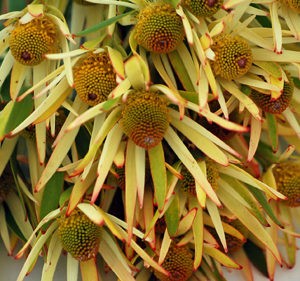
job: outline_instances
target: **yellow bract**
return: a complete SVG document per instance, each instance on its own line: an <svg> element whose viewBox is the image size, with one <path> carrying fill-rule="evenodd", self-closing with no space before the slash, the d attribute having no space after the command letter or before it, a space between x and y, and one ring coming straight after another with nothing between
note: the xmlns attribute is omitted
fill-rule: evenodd
<svg viewBox="0 0 300 281"><path fill-rule="evenodd" d="M49 17L45 16L34 18L29 22L25 24L18 23L12 32L9 39L9 43L12 54L17 61L22 64L32 66L40 64L45 58L45 54L53 53L57 52L59 48L59 42L58 31L56 26Z"/></svg>
<svg viewBox="0 0 300 281"><path fill-rule="evenodd" d="M140 13L138 17L138 21L135 27L135 38L138 44L142 46L146 49L153 52L158 53L167 53L175 50L178 45L183 39L184 33L183 24L179 15L177 15L175 9L169 4L159 2L150 4L140 11Z"/></svg>

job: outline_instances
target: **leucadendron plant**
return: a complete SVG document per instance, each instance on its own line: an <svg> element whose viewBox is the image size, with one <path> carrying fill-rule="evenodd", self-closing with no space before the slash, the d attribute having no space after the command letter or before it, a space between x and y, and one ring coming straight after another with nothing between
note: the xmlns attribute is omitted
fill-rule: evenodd
<svg viewBox="0 0 300 281"><path fill-rule="evenodd" d="M273 281L277 264L294 267L300 201L299 197L300 103L299 65L300 61L299 32L300 21L298 1L261 1L176 0L138 1L88 0L84 1L58 0L11 1L1 2L0 61L0 235L8 254L25 261L16 281L22 281L33 269L38 259L43 261L41 281L55 281L55 270L65 255L67 280L78 280L79 271L83 281L115 279L147 281L225 280L224 269L240 270L246 281L254 280L250 261Z"/></svg>

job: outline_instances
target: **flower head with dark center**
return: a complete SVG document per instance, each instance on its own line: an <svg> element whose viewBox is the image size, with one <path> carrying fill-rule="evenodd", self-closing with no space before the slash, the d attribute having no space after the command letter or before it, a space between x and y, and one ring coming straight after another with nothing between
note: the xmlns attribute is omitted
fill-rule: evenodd
<svg viewBox="0 0 300 281"><path fill-rule="evenodd" d="M123 107L122 114L122 119L121 121L124 132L135 144L146 149L150 149L160 143L163 138L165 133L169 126L169 120L167 102L158 93L145 91L135 91L128 95L126 102Z"/></svg>
<svg viewBox="0 0 300 281"><path fill-rule="evenodd" d="M223 4L223 0L183 0L182 2L182 6L184 7L192 13L197 17L207 17L211 16L217 12L222 6Z"/></svg>
<svg viewBox="0 0 300 281"><path fill-rule="evenodd" d="M60 238L64 249L72 255L76 259L80 261L88 260L95 257L97 253L100 240L100 227L94 223L84 214L80 212L75 212L68 217L60 219L59 232Z"/></svg>
<svg viewBox="0 0 300 281"><path fill-rule="evenodd" d="M178 45L183 39L184 34L183 25L180 16L176 14L175 9L169 4L159 2L157 3L152 3L147 6L143 9L140 12L137 23L135 27L135 38L138 44L142 46L146 49L153 52L158 53L168 53L176 49Z"/></svg>
<svg viewBox="0 0 300 281"><path fill-rule="evenodd" d="M57 52L59 47L59 41L57 28L53 21L47 16L43 16L32 19L29 23L21 24L19 21L16 26L12 32L9 39L9 43L12 54L17 61L22 64L32 66L40 64L44 59L46 54L53 53Z"/></svg>
<svg viewBox="0 0 300 281"><path fill-rule="evenodd" d="M74 77L75 89L78 95L82 101L92 106L102 102L106 100L111 91L117 86L116 77L114 70L109 57L105 51L100 53L90 53L85 57L80 60L74 68Z"/></svg>
<svg viewBox="0 0 300 281"><path fill-rule="evenodd" d="M218 75L227 80L235 79L240 77L247 73L250 68L252 64L252 52L250 47L248 43L243 39L237 36L227 35L220 35L215 38L215 41L211 47L215 54L215 59L212 63L212 67L215 75Z"/></svg>

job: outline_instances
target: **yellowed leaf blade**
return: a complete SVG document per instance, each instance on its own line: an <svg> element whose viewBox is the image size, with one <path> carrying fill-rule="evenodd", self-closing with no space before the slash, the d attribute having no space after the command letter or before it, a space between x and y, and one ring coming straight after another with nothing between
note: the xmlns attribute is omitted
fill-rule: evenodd
<svg viewBox="0 0 300 281"><path fill-rule="evenodd" d="M221 150L212 142L206 137L200 134L195 130L191 127L186 126L182 121L183 120L179 120L176 118L172 118L172 125L178 129L181 132L200 150L209 157L218 163L222 165L228 165L228 159L224 152ZM184 119L186 118L185 116Z"/></svg>
<svg viewBox="0 0 300 281"><path fill-rule="evenodd" d="M207 210L211 218L215 229L217 233L225 252L227 252L227 245L224 230L221 219L219 211L216 205L208 199L206 203Z"/></svg>
<svg viewBox="0 0 300 281"><path fill-rule="evenodd" d="M136 204L137 194L137 185L136 176L137 172L136 169L137 169L135 161L135 144L130 140L128 140L126 155L125 172L125 177L126 181L125 186L125 209L126 221L128 225L128 242L133 241L131 240L132 236L133 223L134 221Z"/></svg>
<svg viewBox="0 0 300 281"><path fill-rule="evenodd" d="M161 143L158 144L158 145L148 150L149 159L150 163L150 168L153 182L154 186L155 194L156 202L157 200L158 210L161 212L163 209L165 203L167 192L167 180L165 164L164 151Z"/></svg>
<svg viewBox="0 0 300 281"><path fill-rule="evenodd" d="M261 121L256 119L252 116L251 118L251 122L250 137L248 154L247 161L251 162L254 156L260 140L262 125Z"/></svg>
<svg viewBox="0 0 300 281"><path fill-rule="evenodd" d="M237 201L224 189L220 189L218 192L223 204L234 214L235 214L238 219L251 231L254 236L256 236L259 241L265 245L265 247L269 249L280 264L281 262L281 258L277 248L274 242L268 233L255 217L250 213L248 209L243 206Z"/></svg>
<svg viewBox="0 0 300 281"><path fill-rule="evenodd" d="M191 210L180 220L178 228L176 234L178 236L182 235L188 231L192 226L193 225L197 210L196 208L195 208Z"/></svg>
<svg viewBox="0 0 300 281"><path fill-rule="evenodd" d="M203 232L204 228L203 223L203 213L202 208L201 208L196 200L192 200L190 206L191 208L195 208L196 212L196 214L192 228L193 235L195 247L194 267L195 271L199 266L201 264L203 253L203 240L204 236Z"/></svg>
<svg viewBox="0 0 300 281"><path fill-rule="evenodd" d="M79 262L80 266L81 272L82 281L91 281L91 280L95 281L99 281L98 270L96 262L96 259L89 259L91 260L83 261Z"/></svg>
<svg viewBox="0 0 300 281"><path fill-rule="evenodd" d="M113 163L114 158L122 138L123 134L123 132L121 128L119 123L117 123L111 130L107 136L106 140L104 144L103 148L99 161L97 171L98 177L95 184L91 200L91 202L95 202L104 183L110 169Z"/></svg>
<svg viewBox="0 0 300 281"><path fill-rule="evenodd" d="M238 264L225 254L219 250L210 246L208 246L204 244L204 253L210 256L223 265L229 268L240 269L241 269L241 266Z"/></svg>
<svg viewBox="0 0 300 281"><path fill-rule="evenodd" d="M101 213L97 211L97 209L92 204L88 203L79 203L77 207L92 221L96 224L100 226L104 223L104 219Z"/></svg>
<svg viewBox="0 0 300 281"><path fill-rule="evenodd" d="M246 95L240 91L234 83L230 81L221 80L220 83L224 88L225 89L237 98L248 110L257 120L261 120L259 109L255 103Z"/></svg>
<svg viewBox="0 0 300 281"><path fill-rule="evenodd" d="M115 248L113 244L111 244L115 241L103 239L100 243L99 248L99 252L107 264L119 278L121 280L123 280L134 281L135 279L132 274L130 269L126 263L119 259L123 258Z"/></svg>
<svg viewBox="0 0 300 281"><path fill-rule="evenodd" d="M56 231L52 234L47 253L47 258L44 264L42 274L41 281L52 281L53 279L57 264L62 252L62 247L59 236L58 235L58 231Z"/></svg>
<svg viewBox="0 0 300 281"><path fill-rule="evenodd" d="M212 200L213 202L219 206L221 205L221 204L216 194L207 180L195 159L181 140L174 130L169 127L164 137L169 144L173 150L195 179L195 181L199 183L201 187Z"/></svg>

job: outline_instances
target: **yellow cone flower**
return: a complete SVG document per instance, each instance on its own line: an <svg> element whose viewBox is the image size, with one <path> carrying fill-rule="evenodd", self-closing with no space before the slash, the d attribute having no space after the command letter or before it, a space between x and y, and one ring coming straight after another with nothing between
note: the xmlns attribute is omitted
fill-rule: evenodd
<svg viewBox="0 0 300 281"><path fill-rule="evenodd" d="M144 91L135 91L128 96L122 112L122 120L121 120L124 132L135 144L146 149L150 149L160 143L169 125L168 109L166 101L157 93Z"/></svg>
<svg viewBox="0 0 300 281"><path fill-rule="evenodd" d="M71 216L64 218L60 218L59 233L60 237L63 248L68 252L76 259L82 261L88 260L95 257L97 253L100 240L100 230L99 226L93 223L87 216L80 212L74 212Z"/></svg>
<svg viewBox="0 0 300 281"><path fill-rule="evenodd" d="M102 102L106 100L111 91L117 86L115 73L109 57L105 51L101 53L91 53L89 54L78 62L74 69L74 79L75 89L78 95L84 103L92 106Z"/></svg>
<svg viewBox="0 0 300 281"><path fill-rule="evenodd" d="M187 246L178 247L172 244L168 252L162 265L170 274L169 277L159 272L155 271L155 276L161 281L185 281L189 279L193 272L193 256L191 252Z"/></svg>
<svg viewBox="0 0 300 281"><path fill-rule="evenodd" d="M212 63L212 67L215 75L218 75L227 80L235 79L240 77L247 73L250 68L252 64L252 53L249 44L243 39L237 36L225 35L221 35L216 37L214 42L211 47L215 54L215 59Z"/></svg>
<svg viewBox="0 0 300 281"><path fill-rule="evenodd" d="M41 16L43 17L34 18L29 22L25 24L18 23L14 30L12 32L9 39L9 43L12 54L16 60L22 64L32 66L40 64L44 59L46 54L58 52L59 43L57 27L48 16Z"/></svg>
<svg viewBox="0 0 300 281"><path fill-rule="evenodd" d="M184 30L183 29L183 25L180 16L176 14L175 9L169 4L158 2L160 3L153 3L142 9L138 17L138 21L135 27L135 38L138 44L139 44L148 50L157 53L167 53L175 50L178 45L183 39Z"/></svg>

